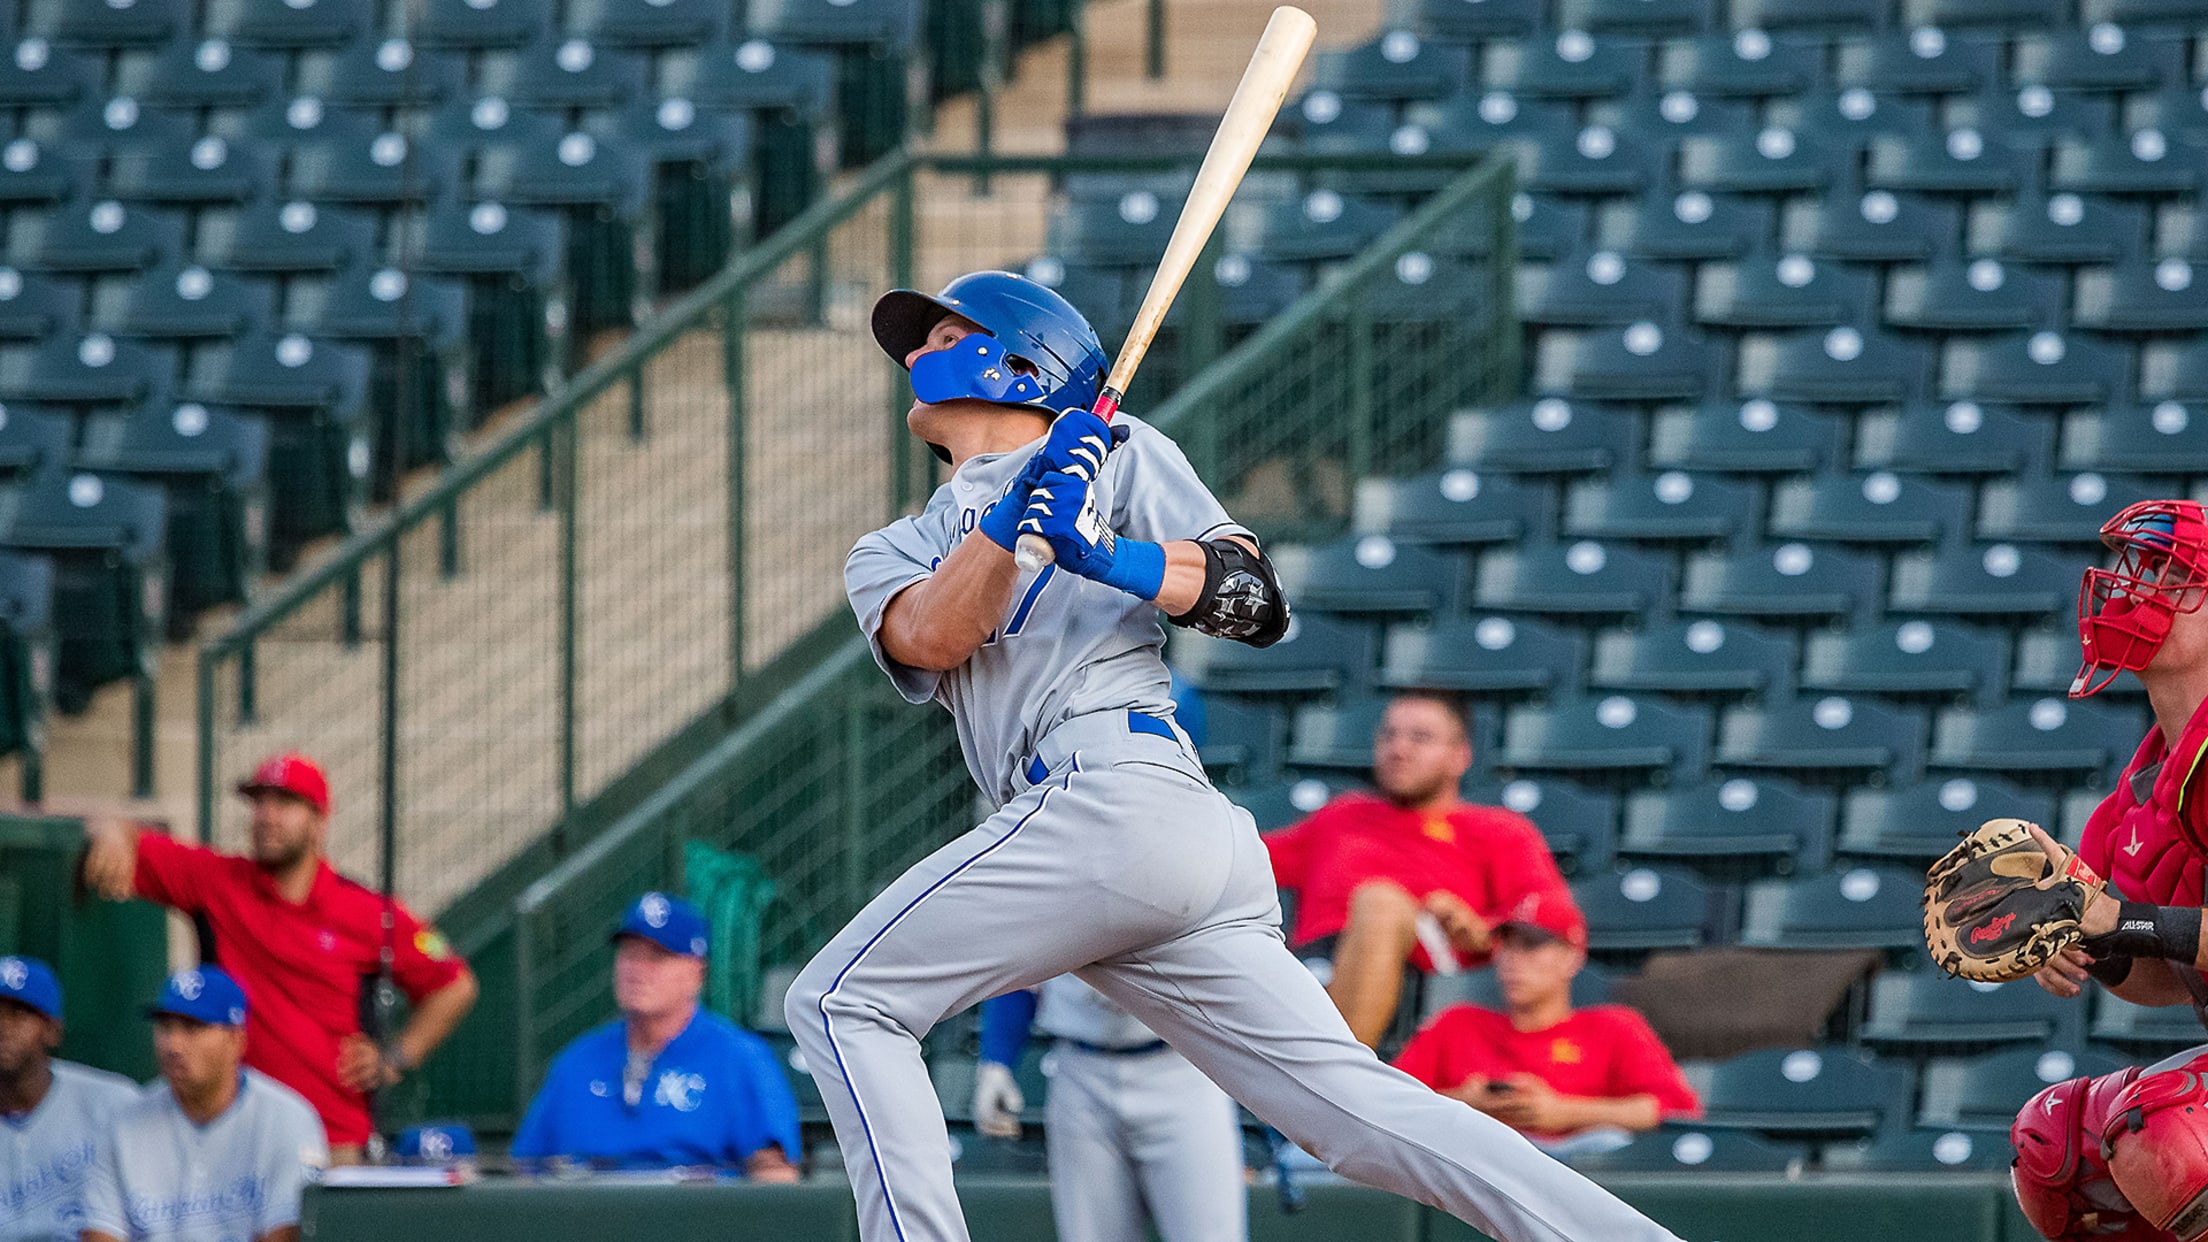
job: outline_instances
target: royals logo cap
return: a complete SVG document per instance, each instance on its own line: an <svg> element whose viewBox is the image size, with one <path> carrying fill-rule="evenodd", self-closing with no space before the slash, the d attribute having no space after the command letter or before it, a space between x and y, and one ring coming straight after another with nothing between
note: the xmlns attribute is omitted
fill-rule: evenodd
<svg viewBox="0 0 2208 1242"><path fill-rule="evenodd" d="M675 954L703 958L708 955L708 927L704 916L689 901L657 891L644 893L629 907L612 939L634 936L648 940Z"/></svg>
<svg viewBox="0 0 2208 1242"><path fill-rule="evenodd" d="M0 957L0 1000L11 1001L23 1005L56 1021L63 1020L62 992L56 976L47 964L36 958L11 955Z"/></svg>
<svg viewBox="0 0 2208 1242"><path fill-rule="evenodd" d="M247 1010L246 996L241 986L226 972L216 966L203 966L179 971L169 977L158 1000L146 1008L147 1017L178 1016L214 1025L238 1027L245 1025Z"/></svg>

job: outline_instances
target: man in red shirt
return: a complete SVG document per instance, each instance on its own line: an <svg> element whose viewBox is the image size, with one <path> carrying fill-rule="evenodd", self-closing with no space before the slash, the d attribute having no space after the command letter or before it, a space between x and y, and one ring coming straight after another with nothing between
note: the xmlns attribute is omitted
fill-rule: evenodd
<svg viewBox="0 0 2208 1242"><path fill-rule="evenodd" d="M227 855L115 821L89 823L84 875L88 886L110 899L144 898L202 918L213 934L212 956L247 988L253 999L246 1030L245 1063L303 1095L323 1119L334 1163L357 1161L373 1130L369 1093L393 1085L444 1040L473 1005L478 991L472 972L433 929L419 922L402 904L340 876L325 861L330 792L320 767L297 753L269 758L238 791L251 802L251 857ZM387 950L393 979L414 1005L405 1028L379 1045L362 1031L363 1001L382 968Z"/></svg>
<svg viewBox="0 0 2208 1242"><path fill-rule="evenodd" d="M1441 1093L1463 1101L1544 1143L1596 1128L1646 1130L1667 1118L1699 1116L1700 1102L1660 1039L1636 1010L1615 1004L1573 1009L1569 988L1585 962L1586 925L1569 896L1530 892L1497 930L1495 967L1508 1011L1499 1012L1464 1003L1444 1010L1410 1040L1394 1064Z"/></svg>
<svg viewBox="0 0 2208 1242"><path fill-rule="evenodd" d="M1296 917L1287 940L1304 959L1330 958L1329 992L1358 1040L1376 1047L1397 1006L1405 962L1428 972L1436 968L1435 953L1474 966L1492 951L1490 926L1531 892L1569 893L1545 841L1530 821L1506 809L1468 805L1458 798L1458 787L1473 758L1464 719L1455 705L1431 694L1405 693L1390 701L1374 740L1374 779L1379 795L1344 794L1297 825L1266 836L1277 884L1298 894Z"/></svg>

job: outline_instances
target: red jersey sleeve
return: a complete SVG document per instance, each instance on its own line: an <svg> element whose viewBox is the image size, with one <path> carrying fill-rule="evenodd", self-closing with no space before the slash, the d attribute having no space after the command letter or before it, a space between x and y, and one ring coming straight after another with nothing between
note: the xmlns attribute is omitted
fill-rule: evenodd
<svg viewBox="0 0 2208 1242"><path fill-rule="evenodd" d="M1655 1032L1637 1011L1622 1006L1612 1009L1614 1046L1611 1057L1610 1094L1614 1099L1644 1094L1654 1096L1666 1118L1700 1117L1702 1104L1678 1065Z"/></svg>
<svg viewBox="0 0 2208 1242"><path fill-rule="evenodd" d="M189 913L204 912L220 880L225 857L205 847L178 841L164 833L143 828L137 838L133 886L138 897Z"/></svg>
<svg viewBox="0 0 2208 1242"><path fill-rule="evenodd" d="M1263 835L1262 839L1268 850L1277 886L1298 891L1307 883L1313 854L1318 841L1327 828L1333 808L1331 804L1316 811L1295 825Z"/></svg>
<svg viewBox="0 0 2208 1242"><path fill-rule="evenodd" d="M393 979L414 1003L452 983L466 968L466 962L454 952L435 929L421 923L403 903L394 900L394 934Z"/></svg>

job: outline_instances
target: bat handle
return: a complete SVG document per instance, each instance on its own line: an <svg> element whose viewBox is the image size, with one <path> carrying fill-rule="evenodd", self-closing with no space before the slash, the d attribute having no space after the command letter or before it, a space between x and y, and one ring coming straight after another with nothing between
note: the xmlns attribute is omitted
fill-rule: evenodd
<svg viewBox="0 0 2208 1242"><path fill-rule="evenodd" d="M1053 564L1055 560L1054 550L1046 539L1039 535L1028 533L1018 536L1015 558L1020 570L1034 574Z"/></svg>

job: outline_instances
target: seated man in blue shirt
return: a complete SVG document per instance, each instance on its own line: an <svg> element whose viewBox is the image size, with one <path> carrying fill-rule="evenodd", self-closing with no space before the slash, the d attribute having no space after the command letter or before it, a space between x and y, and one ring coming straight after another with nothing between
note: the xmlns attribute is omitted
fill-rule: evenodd
<svg viewBox="0 0 2208 1242"><path fill-rule="evenodd" d="M556 1158L608 1169L700 1167L740 1170L753 1181L798 1181L798 1121L795 1099L768 1043L700 1006L708 947L707 922L688 901L651 891L632 904L617 931L613 987L621 1017L578 1037L556 1057L512 1144L514 1159L533 1164Z"/></svg>

